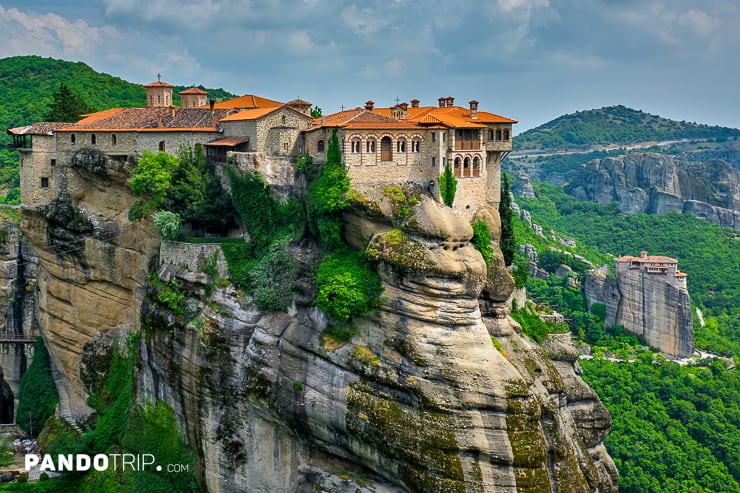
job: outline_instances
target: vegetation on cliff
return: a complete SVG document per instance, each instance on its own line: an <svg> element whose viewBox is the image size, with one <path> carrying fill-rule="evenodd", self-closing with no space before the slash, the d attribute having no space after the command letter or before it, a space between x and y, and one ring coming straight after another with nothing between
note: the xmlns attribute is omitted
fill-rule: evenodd
<svg viewBox="0 0 740 493"><path fill-rule="evenodd" d="M618 105L597 109L582 111L562 116L516 136L513 141L513 150L534 150L587 149L594 146L623 145L640 142L661 141L680 139L708 139L740 137L740 130L694 123L674 121Z"/></svg>
<svg viewBox="0 0 740 493"><path fill-rule="evenodd" d="M449 164L446 164L445 168L439 180L440 192L442 200L447 206L452 207L456 193L457 181L456 177L455 177Z"/></svg>
<svg viewBox="0 0 740 493"><path fill-rule="evenodd" d="M111 467L104 471L97 471L65 473L66 479L75 481L77 492L103 493L125 491L170 492L200 492L194 477L195 455L186 445L179 432L172 410L161 401L140 406L134 403L133 392L134 366L138 353L138 337L131 337L128 342L127 355L115 350L104 379L90 398L89 402L96 411L97 420L92 429L81 436L68 430L67 426L52 417L46 426L42 445L46 454L64 454L153 454L156 464L137 471L133 468ZM181 464L186 472L170 472L164 467L168 464ZM155 471L156 465L164 466L162 471Z"/></svg>
<svg viewBox="0 0 740 493"><path fill-rule="evenodd" d="M21 379L19 393L18 409L16 413L18 426L31 435L38 434L48 419L54 413L58 400L57 390L51 372L48 352L42 338L39 336L34 344L34 356L31 363Z"/></svg>

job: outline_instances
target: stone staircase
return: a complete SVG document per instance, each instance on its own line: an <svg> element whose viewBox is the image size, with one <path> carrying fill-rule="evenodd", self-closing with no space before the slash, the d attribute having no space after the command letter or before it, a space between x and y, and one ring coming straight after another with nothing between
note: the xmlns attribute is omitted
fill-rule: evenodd
<svg viewBox="0 0 740 493"><path fill-rule="evenodd" d="M59 418L68 424L78 432L78 433L83 434L84 430L78 425L70 410L70 401L69 396L64 386L57 385L57 389L59 397L59 400L57 405L56 414Z"/></svg>

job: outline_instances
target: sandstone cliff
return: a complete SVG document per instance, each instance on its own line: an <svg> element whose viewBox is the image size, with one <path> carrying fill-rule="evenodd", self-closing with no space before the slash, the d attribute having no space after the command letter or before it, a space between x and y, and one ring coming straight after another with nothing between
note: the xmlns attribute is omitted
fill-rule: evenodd
<svg viewBox="0 0 740 493"><path fill-rule="evenodd" d="M214 290L213 272L196 272L197 259L158 266L158 238L149 223L130 223L125 215L133 200L125 186L128 164L110 162L88 167L84 162L67 169L57 200L47 208L23 210L23 230L39 257L37 317L55 367L61 416L83 427L91 410L86 405L85 383L96 378L95 355L104 355L129 332L142 329L135 385L138 401L164 400L174 409L182 431L199 456L198 476L210 492L307 492L322 489L340 492L569 491L617 491L617 472L602 443L611 423L607 410L580 378L575 349L560 337L549 339L543 348L527 339L507 314L513 282L504 268L498 248L495 265L488 267L471 244L472 229L465 220L414 188L403 189L418 199L409 216L399 217L397 206L381 189L358 190L345 219L347 239L356 247L365 247L380 272L385 289L378 312L354 322L357 335L346 345L331 344L322 335L328 324L324 314L313 305L316 288L312 276L320 250L308 240L290 247L301 272L294 286L294 301L287 313L262 313L243 292L221 282ZM149 273L159 269L162 274L178 276L198 308L195 317L187 320L157 302L157 288L147 284ZM494 208L483 208L478 215L498 235L498 217ZM178 258L177 252L163 250L162 259Z"/></svg>
<svg viewBox="0 0 740 493"><path fill-rule="evenodd" d="M567 192L582 200L589 200L601 203L619 202L620 212L627 214L646 213L689 212L698 217L707 219L715 224L740 229L740 172L725 161L716 158L705 161L686 161L662 154L648 153L631 153L624 156L595 160L583 166L580 172L565 188Z"/></svg>
<svg viewBox="0 0 740 493"><path fill-rule="evenodd" d="M133 164L110 160L101 153L90 152L77 154L71 166L58 169L59 183L56 200L47 206L32 208L23 206L21 230L39 259L34 317L38 322L50 355L53 372L60 396L59 413L68 422L83 426L92 411L87 402L87 396L79 378L80 357L83 345L99 333L104 334L114 329L123 333L139 329L139 311L152 261L160 244L152 223L128 221L127 212L134 199L125 184Z"/></svg>
<svg viewBox="0 0 740 493"><path fill-rule="evenodd" d="M489 269L470 243L472 231L466 221L417 191L406 189L419 198L411 217L404 220L404 240L398 241L399 221L392 202L381 191L370 187L356 193L354 207L345 215L349 240L357 246L368 244L368 254L378 264L385 288L379 312L355 322L358 334L345 346L328 345L321 335L327 324L323 314L311 305L313 282L307 275L318 250L309 244L296 245L294 252L304 271L295 286L300 291L288 313L261 313L231 287L219 288L197 318L197 326L188 325L155 303L145 303L140 397L164 399L175 409L191 443L203 459L203 475L209 491L311 491L316 488L337 491L403 491L436 492L473 491L616 491L616 471L602 444L611 420L605 408L578 376L577 353L567 341L552 339L544 349L523 337L507 314L506 301L513 286L501 262ZM495 216L495 209L480 214Z"/></svg>
<svg viewBox="0 0 740 493"><path fill-rule="evenodd" d="M606 310L605 326L610 327L617 325L623 326L626 332L634 334L647 344L669 355L676 357L689 357L694 353L693 322L689 295L685 285L679 286L667 281L665 275L651 275L636 269L622 271L614 277L607 276L605 270L591 271L587 277L584 288L588 307L597 302L605 304Z"/></svg>

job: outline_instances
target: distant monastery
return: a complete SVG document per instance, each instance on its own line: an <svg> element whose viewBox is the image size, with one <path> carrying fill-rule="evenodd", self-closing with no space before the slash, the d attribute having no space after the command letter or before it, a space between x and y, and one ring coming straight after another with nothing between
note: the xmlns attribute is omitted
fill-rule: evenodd
<svg viewBox="0 0 740 493"><path fill-rule="evenodd" d="M500 162L512 149L512 119L478 110L478 101L470 101L467 107L456 106L452 97L438 98L438 106L422 106L416 99L387 108L376 108L371 100L363 106L318 118L310 117L311 103L297 99L286 104L250 94L221 102L209 101L205 91L194 87L180 92L182 106L172 105L172 85L159 81L146 85L146 107L116 108L85 115L76 123L43 122L7 130L21 158L21 195L24 206L46 205L57 196L63 170L80 149L93 148L103 152L109 160L121 163L140 157L145 150L176 153L181 145L203 144L209 159L218 162L232 160L266 160L279 164L294 161L297 156L307 153L320 163L325 161L331 134L336 129L342 147L344 163L353 183L418 182L439 199L438 179L447 164L459 179L454 208L470 219L480 205L500 203Z"/></svg>

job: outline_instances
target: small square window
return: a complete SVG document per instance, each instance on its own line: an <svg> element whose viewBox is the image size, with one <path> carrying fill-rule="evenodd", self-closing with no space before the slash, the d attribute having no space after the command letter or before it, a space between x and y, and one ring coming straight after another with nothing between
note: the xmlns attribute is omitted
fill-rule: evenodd
<svg viewBox="0 0 740 493"><path fill-rule="evenodd" d="M50 164L53 168L53 166L56 166L56 159L52 159L50 160Z"/></svg>
<svg viewBox="0 0 740 493"><path fill-rule="evenodd" d="M48 188L49 186L49 178L47 177L41 177L40 182L41 189L42 188Z"/></svg>

